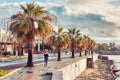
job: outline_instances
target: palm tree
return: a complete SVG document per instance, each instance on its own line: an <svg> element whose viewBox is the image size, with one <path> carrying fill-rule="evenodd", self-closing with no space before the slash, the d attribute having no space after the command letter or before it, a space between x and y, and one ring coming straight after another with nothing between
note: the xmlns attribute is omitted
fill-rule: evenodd
<svg viewBox="0 0 120 80"><path fill-rule="evenodd" d="M65 32L63 32L63 28L61 27L58 28L58 32L56 32L54 31L53 34L48 38L48 41L49 43L48 43L50 46L52 46L52 48L53 48L58 51L58 58L57 61L61 61L61 51L65 49L68 47L69 40L66 34L65 34ZM51 42L51 43L50 43Z"/></svg>
<svg viewBox="0 0 120 80"><path fill-rule="evenodd" d="M89 54L92 54L93 53L93 49L94 51L97 47L97 46L96 42L92 39L89 38L88 41L88 46Z"/></svg>
<svg viewBox="0 0 120 80"><path fill-rule="evenodd" d="M48 16L43 17L42 16L40 20L38 20L38 32L40 37L41 35L42 41L42 48L44 51L44 44L47 38L48 34L50 34L51 33L53 29L52 25L47 22L49 22L53 21L51 17L47 15Z"/></svg>
<svg viewBox="0 0 120 80"><path fill-rule="evenodd" d="M23 32L18 32L16 35L18 43L17 48L18 46L18 56L21 56L19 57L23 56L23 54L22 51L23 53L22 49L24 41L25 38L26 40L25 35Z"/></svg>
<svg viewBox="0 0 120 80"><path fill-rule="evenodd" d="M91 39L89 43L89 50L91 51L92 59L92 66L94 64L93 61L93 53L96 48L97 48L97 45L95 41Z"/></svg>
<svg viewBox="0 0 120 80"><path fill-rule="evenodd" d="M83 42L83 38L81 37L79 37L77 44L77 50L79 50L79 57L82 55L81 52L82 54L81 50L82 52Z"/></svg>
<svg viewBox="0 0 120 80"><path fill-rule="evenodd" d="M102 44L97 44L98 50L101 51L108 51L110 47L109 48L108 44L104 43Z"/></svg>
<svg viewBox="0 0 120 80"><path fill-rule="evenodd" d="M86 48L85 51L85 55L87 55L88 46L89 46L90 37L87 35L83 35L84 39L84 43Z"/></svg>
<svg viewBox="0 0 120 80"><path fill-rule="evenodd" d="M33 63L33 55L32 57L34 46L33 48L33 44L35 36L42 36L43 34L46 35L49 33L50 33L51 30L50 30L47 32L46 32L48 28L51 29L51 24L50 26L49 21L52 21L52 17L50 17L50 13L49 15L47 11L43 9L43 7L37 5L37 6L34 5L34 1L33 3L26 4L26 6L20 5L22 10L24 11L18 13L18 14L12 16L12 20L13 19L10 26L10 30L11 30L13 35L15 35L19 32L20 33L22 33L26 43L28 46L28 58L27 65L28 67L32 67L34 66ZM35 26L35 22L39 24L37 25L38 27Z"/></svg>
<svg viewBox="0 0 120 80"><path fill-rule="evenodd" d="M75 58L75 57L74 53L77 48L78 44L77 46L78 42L79 39L81 34L80 35L80 30L78 30L75 28L71 28L70 30L69 28L67 34L68 32L68 36L70 40L70 47L72 51L72 53L71 58Z"/></svg>
<svg viewBox="0 0 120 80"><path fill-rule="evenodd" d="M95 41L93 40L91 40L90 48L91 52L92 55L93 53L93 52L97 47L97 45Z"/></svg>

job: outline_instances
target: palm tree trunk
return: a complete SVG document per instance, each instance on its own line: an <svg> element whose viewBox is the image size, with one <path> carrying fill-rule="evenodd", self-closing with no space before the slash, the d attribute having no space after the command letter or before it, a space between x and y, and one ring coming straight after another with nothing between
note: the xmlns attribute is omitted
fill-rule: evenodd
<svg viewBox="0 0 120 80"><path fill-rule="evenodd" d="M23 53L23 47L21 47L21 56L25 55Z"/></svg>
<svg viewBox="0 0 120 80"><path fill-rule="evenodd" d="M21 50L19 45L18 48L18 56L21 56L20 50Z"/></svg>
<svg viewBox="0 0 120 80"><path fill-rule="evenodd" d="M28 51L28 58L27 67L33 67L34 66L33 63L32 50L30 48Z"/></svg>
<svg viewBox="0 0 120 80"><path fill-rule="evenodd" d="M13 53L14 57L16 54L16 50L14 50Z"/></svg>
<svg viewBox="0 0 120 80"><path fill-rule="evenodd" d="M6 53L7 49L7 42L5 42L4 45L4 50Z"/></svg>
<svg viewBox="0 0 120 80"><path fill-rule="evenodd" d="M88 49L88 54L90 54L90 49Z"/></svg>
<svg viewBox="0 0 120 80"><path fill-rule="evenodd" d="M75 58L74 51L74 49L72 50L72 54L71 58Z"/></svg>
<svg viewBox="0 0 120 80"><path fill-rule="evenodd" d="M42 41L42 51L46 50L45 49L44 45L45 47L44 42L44 41Z"/></svg>
<svg viewBox="0 0 120 80"><path fill-rule="evenodd" d="M81 55L81 51L80 49L79 57L83 56Z"/></svg>
<svg viewBox="0 0 120 80"><path fill-rule="evenodd" d="M34 21L35 20L31 19L32 24L31 25L32 28L31 29L28 33L27 35L28 43L28 48L29 46L28 51L28 56L27 67L33 67L34 66L33 63L33 47L34 49L33 44L34 34L33 36L34 32L34 29L33 31L34 27Z"/></svg>
<svg viewBox="0 0 120 80"><path fill-rule="evenodd" d="M85 50L85 57L87 54L87 50Z"/></svg>
<svg viewBox="0 0 120 80"><path fill-rule="evenodd" d="M33 54L32 50L33 46L32 48L32 44L29 40L28 46L29 44L28 53L28 58L27 63L27 67L33 67L34 66L33 63Z"/></svg>
<svg viewBox="0 0 120 80"><path fill-rule="evenodd" d="M16 43L14 41L13 46L13 54L15 57L16 53Z"/></svg>
<svg viewBox="0 0 120 80"><path fill-rule="evenodd" d="M91 54L93 54L93 50L91 50Z"/></svg>
<svg viewBox="0 0 120 80"><path fill-rule="evenodd" d="M61 61L61 52L59 48L58 50L58 60L56 61Z"/></svg>

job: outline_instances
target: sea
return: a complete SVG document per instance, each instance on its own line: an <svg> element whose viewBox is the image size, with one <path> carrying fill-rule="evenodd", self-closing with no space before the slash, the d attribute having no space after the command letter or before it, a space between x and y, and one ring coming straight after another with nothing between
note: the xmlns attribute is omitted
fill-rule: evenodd
<svg viewBox="0 0 120 80"><path fill-rule="evenodd" d="M114 64L116 68L116 69L120 70L120 55L104 55L109 57L108 58L108 59L113 60L114 60ZM120 71L116 73L117 75L117 76L116 80L120 80Z"/></svg>

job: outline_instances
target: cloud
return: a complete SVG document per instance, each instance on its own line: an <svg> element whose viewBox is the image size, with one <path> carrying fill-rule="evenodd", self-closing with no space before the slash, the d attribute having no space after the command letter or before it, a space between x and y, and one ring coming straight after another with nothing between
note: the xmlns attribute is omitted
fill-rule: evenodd
<svg viewBox="0 0 120 80"><path fill-rule="evenodd" d="M60 25L64 26L66 28L70 28L75 27L81 30L82 33L91 35L93 37L102 37L100 38L105 37L120 37L119 32L120 34L119 28L118 30L118 26L115 25L117 24L113 22L104 18L106 18L105 14L104 16L100 14L96 13L80 13L76 11L77 14L71 13L71 11L69 11L73 9L67 9L66 8L66 7L62 5L63 6L53 6L51 7L51 11L54 12L55 15L59 17L57 18L61 18L59 19L60 21Z"/></svg>
<svg viewBox="0 0 120 80"><path fill-rule="evenodd" d="M107 3L109 3L115 6L120 6L120 1L118 0L111 0Z"/></svg>
<svg viewBox="0 0 120 80"><path fill-rule="evenodd" d="M75 1L71 0L68 0L67 3L63 3L68 6L74 10L79 12L79 13L83 12L81 13L90 13L99 14L105 17L103 18L109 22L113 22L117 24L118 25L120 25L119 19L120 20L119 16L120 12L120 7L116 7L115 5L111 4L113 2L120 3L120 1L118 0L73 0Z"/></svg>
<svg viewBox="0 0 120 80"><path fill-rule="evenodd" d="M57 16L57 24L55 28L56 30L58 26L63 26L65 30L69 28L73 28L74 27L80 30L82 34L91 35L89 36L95 39L95 40L100 42L101 41L115 41L116 38L117 43L120 39L119 40L120 34L120 18L119 13L120 15L120 8L117 4L117 6L114 4L113 3L117 1L120 2L117 0L60 0L62 1L55 0L55 4L54 2L50 2L50 0L46 3L46 4L38 2L35 2L35 4L45 6L48 11L52 14L56 16ZM26 5L25 4L24 2L20 3L16 3L18 2L14 3L6 3L0 4L0 15L7 17L9 17L14 14L18 11L20 10L20 9L19 5L22 4Z"/></svg>
<svg viewBox="0 0 120 80"><path fill-rule="evenodd" d="M94 0L67 0L65 1L69 4L79 4L77 5L81 4L85 4L96 1Z"/></svg>
<svg viewBox="0 0 120 80"><path fill-rule="evenodd" d="M4 3L0 4L0 13L1 11L0 15L3 15L1 16L0 17L5 18L10 17L12 15L17 13L17 11L20 11L20 4L26 5L25 4L25 2L18 3L17 2L13 3Z"/></svg>

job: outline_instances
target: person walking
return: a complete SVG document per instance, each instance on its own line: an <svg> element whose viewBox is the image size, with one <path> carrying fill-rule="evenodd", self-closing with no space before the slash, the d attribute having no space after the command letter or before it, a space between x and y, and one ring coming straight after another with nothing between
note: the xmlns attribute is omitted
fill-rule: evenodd
<svg viewBox="0 0 120 80"><path fill-rule="evenodd" d="M44 57L44 67L47 67L48 61L48 56L49 58L48 52L47 48L46 50L45 48Z"/></svg>

